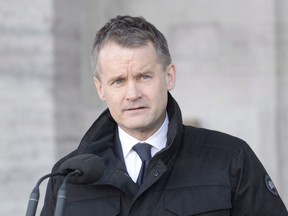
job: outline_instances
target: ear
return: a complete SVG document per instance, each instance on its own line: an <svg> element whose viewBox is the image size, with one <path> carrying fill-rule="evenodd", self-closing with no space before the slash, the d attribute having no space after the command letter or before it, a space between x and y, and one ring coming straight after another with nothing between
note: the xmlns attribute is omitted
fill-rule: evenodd
<svg viewBox="0 0 288 216"><path fill-rule="evenodd" d="M176 68L174 64L170 64L167 68L166 74L167 86L167 90L170 91L174 89L176 82Z"/></svg>
<svg viewBox="0 0 288 216"><path fill-rule="evenodd" d="M102 101L103 101L107 100L105 98L105 96L102 83L98 78L94 77L94 83L96 87L99 97Z"/></svg>

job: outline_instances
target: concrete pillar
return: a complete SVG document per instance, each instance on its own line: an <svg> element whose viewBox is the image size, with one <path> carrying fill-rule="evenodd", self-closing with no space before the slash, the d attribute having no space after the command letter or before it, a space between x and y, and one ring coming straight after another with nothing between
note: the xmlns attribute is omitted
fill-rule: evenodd
<svg viewBox="0 0 288 216"><path fill-rule="evenodd" d="M53 90L54 68L53 45L53 36L51 29L53 19L52 0L46 0L39 1L33 0L16 0L14 1L1 1L0 12L0 111L1 115L0 128L0 215L12 215L17 216L24 215L27 207L29 195L35 185L38 178L50 171L52 165L55 160L54 155L54 107Z"/></svg>
<svg viewBox="0 0 288 216"><path fill-rule="evenodd" d="M66 154L74 147L74 149L78 145L82 131L82 126L83 98L81 94L81 70L80 72L81 58L81 41L82 37L81 28L81 17L83 13L82 6L83 4L79 1L69 1L65 0L63 1L54 1L54 23L53 27L55 68L54 86L53 90L55 103L55 131L57 150L57 159Z"/></svg>
<svg viewBox="0 0 288 216"><path fill-rule="evenodd" d="M288 206L288 188L287 184L288 180L288 172L287 168L288 166L288 146L287 142L288 138L288 12L288 2L284 0L276 0L276 15L277 19L276 32L277 37L276 44L277 51L278 81L278 108L277 112L278 120L277 128L279 155L279 167L280 171L279 174L280 184L280 188L281 194L287 206Z"/></svg>

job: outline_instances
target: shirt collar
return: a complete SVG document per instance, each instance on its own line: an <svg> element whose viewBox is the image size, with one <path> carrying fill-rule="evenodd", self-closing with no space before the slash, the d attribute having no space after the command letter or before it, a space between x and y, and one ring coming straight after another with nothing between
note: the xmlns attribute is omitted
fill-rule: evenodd
<svg viewBox="0 0 288 216"><path fill-rule="evenodd" d="M118 126L119 136L119 137L121 144L124 158L126 158L129 153L134 145L140 142L144 142L148 143L153 146L152 151L152 156L166 146L167 138L167 134L169 121L167 113L164 121L161 127L150 137L146 140L144 141L140 141L137 139L128 134Z"/></svg>

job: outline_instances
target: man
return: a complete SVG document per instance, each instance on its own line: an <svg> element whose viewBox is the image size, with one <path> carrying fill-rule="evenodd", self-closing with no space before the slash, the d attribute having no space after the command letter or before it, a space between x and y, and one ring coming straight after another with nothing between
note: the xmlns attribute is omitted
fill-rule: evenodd
<svg viewBox="0 0 288 216"><path fill-rule="evenodd" d="M287 211L271 179L253 152L245 142L237 138L218 132L183 125L180 108L169 92L174 88L176 78L175 67L172 63L166 40L162 34L156 28L141 17L119 16L109 21L97 34L93 48L94 77L95 83L100 99L106 102L108 107L95 122L85 135L77 149L62 159L53 167L55 172L64 161L74 156L89 153L94 154L102 158L106 166L105 171L100 180L88 185L67 184L67 199L64 215L68 216L117 215L146 216L151 215L158 216L181 215L221 216L230 215L271 216L288 215ZM54 211L57 193L64 177L52 177L49 182L41 216L52 216ZM139 150L139 146L148 148L148 153L152 158L143 159Z"/></svg>

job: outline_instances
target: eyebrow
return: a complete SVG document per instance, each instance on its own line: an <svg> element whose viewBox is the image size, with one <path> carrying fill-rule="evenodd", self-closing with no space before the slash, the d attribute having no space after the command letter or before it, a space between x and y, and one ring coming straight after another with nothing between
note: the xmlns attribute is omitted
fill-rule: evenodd
<svg viewBox="0 0 288 216"><path fill-rule="evenodd" d="M117 75L112 77L107 80L108 83L111 83L115 81L115 80L124 79L125 79L126 76L124 76L121 74L122 75Z"/></svg>
<svg viewBox="0 0 288 216"><path fill-rule="evenodd" d="M150 74L149 75L153 74L153 71L151 70L146 70L148 71L137 72L136 76L137 76L141 75L139 76L144 75Z"/></svg>

